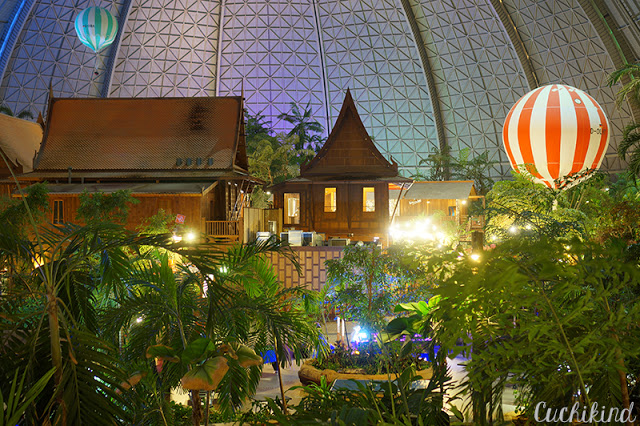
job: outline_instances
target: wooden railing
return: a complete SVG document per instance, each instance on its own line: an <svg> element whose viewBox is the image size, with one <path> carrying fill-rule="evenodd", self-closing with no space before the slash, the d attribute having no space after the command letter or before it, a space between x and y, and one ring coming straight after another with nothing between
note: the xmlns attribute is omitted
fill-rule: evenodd
<svg viewBox="0 0 640 426"><path fill-rule="evenodd" d="M237 221L205 221L205 230L207 237L219 239L224 239L232 241L239 241L240 237L240 229L241 231L240 221L236 220Z"/></svg>

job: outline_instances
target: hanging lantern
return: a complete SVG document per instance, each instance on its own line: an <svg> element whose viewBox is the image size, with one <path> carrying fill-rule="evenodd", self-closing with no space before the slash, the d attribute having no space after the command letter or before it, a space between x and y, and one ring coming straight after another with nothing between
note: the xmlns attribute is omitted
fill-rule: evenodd
<svg viewBox="0 0 640 426"><path fill-rule="evenodd" d="M110 12L105 9L97 7L91 7L84 10L78 14L75 20L75 27L78 37L82 43L92 49L96 53L108 46L114 41L117 33L118 27L117 21Z"/></svg>
<svg viewBox="0 0 640 426"><path fill-rule="evenodd" d="M541 87L530 92L518 100L507 115L503 129L503 142L512 167L517 172L528 171L536 182L543 183L552 189L563 189L574 185L590 176L592 171L599 168L607 150L610 136L608 120L599 104L585 92L567 85L554 84Z"/></svg>

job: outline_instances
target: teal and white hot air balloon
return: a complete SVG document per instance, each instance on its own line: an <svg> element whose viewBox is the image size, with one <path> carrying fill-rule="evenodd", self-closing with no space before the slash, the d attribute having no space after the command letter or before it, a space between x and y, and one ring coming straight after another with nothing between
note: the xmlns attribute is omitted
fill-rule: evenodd
<svg viewBox="0 0 640 426"><path fill-rule="evenodd" d="M98 7L91 7L84 10L78 14L75 20L75 28L81 42L96 52L96 53L108 46L113 42L116 36L118 28L117 22L113 15L106 9Z"/></svg>

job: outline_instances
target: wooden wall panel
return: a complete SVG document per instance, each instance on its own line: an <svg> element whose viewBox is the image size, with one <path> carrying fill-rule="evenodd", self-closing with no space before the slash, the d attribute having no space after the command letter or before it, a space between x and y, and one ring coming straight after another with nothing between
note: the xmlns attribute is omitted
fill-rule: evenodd
<svg viewBox="0 0 640 426"><path fill-rule="evenodd" d="M282 209L284 193L300 193L301 201L301 219L299 225L284 225L284 229L301 229L307 231L315 231L321 233L325 233L327 238L334 237L348 237L355 241L372 241L375 236L385 243L389 225L389 217L388 184L359 181L351 182L328 182L308 184L291 183L279 188L274 194L274 206ZM363 192L364 187L375 187L376 208L374 212L363 212ZM337 207L335 212L324 212L324 190L329 187L336 187Z"/></svg>
<svg viewBox="0 0 640 426"><path fill-rule="evenodd" d="M159 209L164 209L167 214L181 214L186 217L184 227L187 229L191 229L197 232L201 232L201 196L155 195L137 195L133 197L141 202L130 207L126 229L135 230L146 220L157 213ZM53 207L54 200L63 200L64 221L74 223L78 223L76 216L79 205L79 198L77 194L49 194L50 207ZM53 211L49 211L47 219L50 223L53 219Z"/></svg>
<svg viewBox="0 0 640 426"><path fill-rule="evenodd" d="M269 221L273 221L276 222L276 232L278 236L282 229L282 219L283 215L281 209L264 209L245 207L243 210L243 228L244 242L250 242L255 240L257 236L256 233L269 231Z"/></svg>
<svg viewBox="0 0 640 426"><path fill-rule="evenodd" d="M272 264L279 279L286 289L298 285L312 290L319 291L324 287L326 280L326 271L325 260L342 258L343 247L292 247L301 267L301 273L299 276L291 262L282 255L270 253L268 257Z"/></svg>

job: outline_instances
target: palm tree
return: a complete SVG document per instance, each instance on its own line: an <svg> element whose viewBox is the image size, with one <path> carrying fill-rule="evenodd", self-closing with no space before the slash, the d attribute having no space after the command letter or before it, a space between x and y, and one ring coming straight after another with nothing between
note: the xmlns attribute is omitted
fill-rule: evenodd
<svg viewBox="0 0 640 426"><path fill-rule="evenodd" d="M611 74L608 81L609 87L620 82L624 82L623 87L617 92L617 103L619 107L626 99L640 107L640 62L632 64L628 63ZM630 173L634 176L640 175L640 123L631 123L625 129L623 133L623 138L618 147L618 155L625 161L628 152L630 154L629 167Z"/></svg>
<svg viewBox="0 0 640 426"><path fill-rule="evenodd" d="M617 93L617 104L619 107L626 98L640 106L640 62L632 64L628 63L612 73L609 77L608 84L610 87L623 81L624 85Z"/></svg>
<svg viewBox="0 0 640 426"><path fill-rule="evenodd" d="M114 355L113 347L99 335L95 305L95 290L127 274L129 263L124 247L141 243L153 244L152 239L134 236L118 225L102 223L84 227L71 225L34 227L33 237L20 235L7 226L0 229L0 258L12 273L12 289L0 297L0 312L4 313L0 331L3 362L0 366L0 383L19 368L27 370L29 383L34 383L37 378L53 367L55 371L53 385L46 390L36 407L28 412L30 424L48 423L66 425L130 423L129 404L117 391L128 378Z"/></svg>
<svg viewBox="0 0 640 426"><path fill-rule="evenodd" d="M429 175L426 176L428 180L437 181L443 180L443 181L451 179L451 169L455 160L449 152L448 146L442 149L442 150L436 147L433 152L425 159L420 159L419 165L426 165L429 169Z"/></svg>
<svg viewBox="0 0 640 426"><path fill-rule="evenodd" d="M13 112L10 107L4 106L0 106L0 113L2 113L13 117L14 116L21 119L29 119L33 120L35 118L34 117L33 113L25 108L16 115L15 116Z"/></svg>
<svg viewBox="0 0 640 426"><path fill-rule="evenodd" d="M304 290L283 290L265 256L267 252L277 251L291 257L292 253L271 242L264 244L251 244L233 247L226 251L194 250L180 252L183 261L175 275L164 255L155 255L135 261L126 296L118 300L116 306L108 311L103 319L106 335L117 336L121 329L127 330L128 337L123 356L127 363L135 363L152 346L163 345L172 350L185 351L191 342L204 337L221 345L236 346L242 344L255 348L256 352L265 352L268 347L275 347L282 362L289 358L289 349L297 361L302 358L301 345L317 344L319 332L297 303ZM255 366L244 368L230 358L228 371L217 388L220 406L226 414L230 414L250 395L254 393L261 376L261 367ZM162 382L160 392L167 392L179 384L188 367L182 364L163 363L161 369L147 368L147 374ZM198 425L202 417L199 392L192 390L193 423Z"/></svg>
<svg viewBox="0 0 640 426"><path fill-rule="evenodd" d="M297 135L299 139L295 145L296 150L301 150L307 148L316 149L322 142L322 137L317 134L323 132L324 128L319 122L312 120L311 115L313 114L309 102L302 113L301 111L296 103L291 102L291 114L283 113L278 116L278 118L293 124L293 127L289 132L287 136Z"/></svg>
<svg viewBox="0 0 640 426"><path fill-rule="evenodd" d="M626 160L627 153L629 153L628 169L632 176L640 176L640 124L634 123L626 127L623 132L623 137L618 146L618 155L624 160Z"/></svg>

